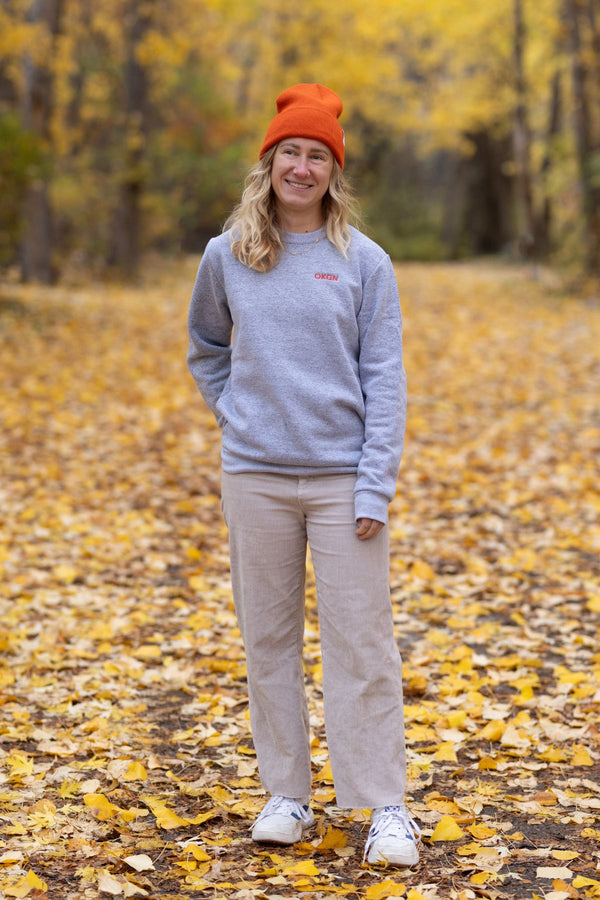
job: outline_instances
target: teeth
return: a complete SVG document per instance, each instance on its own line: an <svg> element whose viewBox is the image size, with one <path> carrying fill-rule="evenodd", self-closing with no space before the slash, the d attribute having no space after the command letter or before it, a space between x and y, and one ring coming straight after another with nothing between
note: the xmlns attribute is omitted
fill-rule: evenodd
<svg viewBox="0 0 600 900"><path fill-rule="evenodd" d="M309 187L309 185L301 183L293 182L288 180L288 184L296 188L301 188L305 189Z"/></svg>

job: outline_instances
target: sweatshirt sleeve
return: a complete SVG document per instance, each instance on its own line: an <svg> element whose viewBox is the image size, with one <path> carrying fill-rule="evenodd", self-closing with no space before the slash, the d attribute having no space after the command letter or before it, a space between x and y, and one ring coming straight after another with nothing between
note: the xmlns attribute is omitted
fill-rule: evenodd
<svg viewBox="0 0 600 900"><path fill-rule="evenodd" d="M216 273L209 242L199 266L191 300L188 318L189 346L187 358L188 366L196 384L205 401L214 414L221 427L223 423L223 417L217 409L217 404L230 374L232 321L224 287Z"/></svg>
<svg viewBox="0 0 600 900"><path fill-rule="evenodd" d="M402 322L396 278L390 258L386 255L364 284L361 308L358 317L360 340L359 373L365 401L365 435L355 488L355 518L366 517L387 523L389 502L393 499L403 446L406 417L406 378L403 365L402 344Z"/></svg>

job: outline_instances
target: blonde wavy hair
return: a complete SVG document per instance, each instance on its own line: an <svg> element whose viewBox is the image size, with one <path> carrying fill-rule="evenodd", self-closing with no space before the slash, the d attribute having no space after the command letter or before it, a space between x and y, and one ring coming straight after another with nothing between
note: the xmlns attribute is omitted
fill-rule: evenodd
<svg viewBox="0 0 600 900"><path fill-rule="evenodd" d="M246 266L260 272L267 272L276 265L283 250L280 226L278 220L275 195L271 183L272 162L277 146L269 149L248 174L240 201L225 223L223 230L231 229L231 249L234 256ZM358 205L337 161L334 159L328 190L322 200L322 209L327 238L347 260L351 236L349 224L359 222Z"/></svg>

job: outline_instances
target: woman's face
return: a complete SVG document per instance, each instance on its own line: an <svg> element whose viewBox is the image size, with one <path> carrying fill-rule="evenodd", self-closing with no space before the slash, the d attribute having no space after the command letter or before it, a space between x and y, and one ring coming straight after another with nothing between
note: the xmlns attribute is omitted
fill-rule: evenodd
<svg viewBox="0 0 600 900"><path fill-rule="evenodd" d="M289 138L280 142L276 149L273 159L271 174L272 185L277 201L277 207L283 221L290 216L308 218L314 213L317 228L321 223L321 202L328 189L330 178L333 168L333 155L327 146L319 141L303 138Z"/></svg>

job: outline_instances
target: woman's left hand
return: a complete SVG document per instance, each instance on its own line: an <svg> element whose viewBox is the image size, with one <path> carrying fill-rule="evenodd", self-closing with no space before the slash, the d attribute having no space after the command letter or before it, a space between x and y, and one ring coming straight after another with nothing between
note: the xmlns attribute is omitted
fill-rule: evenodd
<svg viewBox="0 0 600 900"><path fill-rule="evenodd" d="M378 534L384 526L384 523L380 522L380 521L368 518L361 518L357 520L357 526L355 533L360 540L366 540L371 538Z"/></svg>

